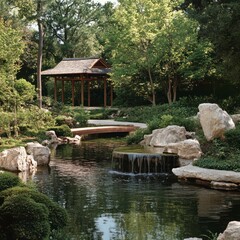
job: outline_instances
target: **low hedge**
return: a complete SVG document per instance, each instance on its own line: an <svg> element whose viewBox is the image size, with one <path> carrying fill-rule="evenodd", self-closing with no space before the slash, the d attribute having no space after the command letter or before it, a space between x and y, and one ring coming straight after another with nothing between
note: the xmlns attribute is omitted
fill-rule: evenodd
<svg viewBox="0 0 240 240"><path fill-rule="evenodd" d="M37 191L36 189L27 187L20 181L18 177L10 173L0 173L0 240L7 240L17 239L22 240L38 240L49 239L52 233L58 234L56 233L64 228L63 227L67 225L68 220L66 210L61 207L50 199L45 195Z"/></svg>

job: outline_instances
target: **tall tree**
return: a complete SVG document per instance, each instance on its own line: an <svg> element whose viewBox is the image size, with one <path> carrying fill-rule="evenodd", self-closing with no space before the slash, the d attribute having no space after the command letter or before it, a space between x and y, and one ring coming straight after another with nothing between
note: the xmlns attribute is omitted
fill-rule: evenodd
<svg viewBox="0 0 240 240"><path fill-rule="evenodd" d="M92 0L56 0L50 4L48 10L46 14L46 37L50 39L54 42L54 46L57 51L58 58L67 57L84 57L99 54L100 52L100 47L96 39L96 34L98 27L98 22L100 11L102 6L93 2Z"/></svg>
<svg viewBox="0 0 240 240"><path fill-rule="evenodd" d="M197 1L191 0L185 0L183 7L188 12L190 16L198 20L200 25L199 37L210 40L213 43L216 54L216 59L218 62L220 73L224 79L228 79L230 83L235 83L239 84L240 80L240 47L239 43L240 35L240 2L237 0L217 0L219 1L211 0L201 0Z"/></svg>
<svg viewBox="0 0 240 240"><path fill-rule="evenodd" d="M44 31L43 20L42 21L43 15L43 1L41 0L37 0L37 11L36 9L37 15L38 34L39 40L38 45L38 49L37 68L37 84L38 98L38 102L39 108L42 108L42 81L41 76L42 64L43 46Z"/></svg>
<svg viewBox="0 0 240 240"><path fill-rule="evenodd" d="M155 92L158 85L153 72L156 64L155 39L168 20L168 14L172 7L170 1L164 1L140 0L136 1L124 0L120 0L114 15L115 24L110 32L109 37L110 44L113 46L112 49L113 73L112 77L116 85L121 85L122 82L127 81L132 81L139 79L139 85L143 87L144 92L149 101L154 105L156 104ZM140 73L144 73L145 77L140 76ZM141 94L143 94L139 89L135 89Z"/></svg>
<svg viewBox="0 0 240 240"><path fill-rule="evenodd" d="M194 81L202 79L209 75L211 75L214 67L211 63L212 59L211 58L212 48L210 43L206 42L199 42L198 36L199 24L195 21L190 19L185 12L179 10L175 11L169 12L169 20L163 29L159 33L156 39L156 45L158 53L158 66L157 66L161 79L165 80L165 85L168 102L171 103L177 101L177 88L182 84L191 85L191 81Z"/></svg>
<svg viewBox="0 0 240 240"><path fill-rule="evenodd" d="M18 135L17 126L17 98L18 94L15 88L16 74L19 69L20 65L20 56L23 52L24 48L24 43L22 40L22 34L21 30L12 28L11 23L5 22L0 18L0 86L1 84L0 93L0 104L1 110L7 111L13 113L14 127L14 131L16 136Z"/></svg>
<svg viewBox="0 0 240 240"><path fill-rule="evenodd" d="M38 104L41 109L42 107L42 82L41 78L42 58L43 41L44 29L44 22L46 6L52 1L40 0L14 0L12 1L8 0L4 0L15 11L12 12L16 12L19 20L24 23L37 23L38 29L38 47L37 68L37 84L38 100Z"/></svg>
<svg viewBox="0 0 240 240"><path fill-rule="evenodd" d="M179 9L180 1L160 0L162 1L146 0L131 1L129 0L121 0L113 16L113 21L108 33L106 44L111 45L111 58L113 66L112 78L116 86L127 86L132 88L137 94L145 96L154 106L156 103L156 89L165 88L167 97L169 103L176 101L177 95L177 88L180 82L197 76L198 65L191 69L191 77L189 73L193 63L194 57L193 53L198 52L198 57L203 59L207 57L209 47L207 44L200 44L198 41L198 33L199 25L196 21L189 19L187 14ZM208 72L207 68L202 68L202 79ZM188 76L183 72L188 71ZM202 47L200 49L199 43Z"/></svg>

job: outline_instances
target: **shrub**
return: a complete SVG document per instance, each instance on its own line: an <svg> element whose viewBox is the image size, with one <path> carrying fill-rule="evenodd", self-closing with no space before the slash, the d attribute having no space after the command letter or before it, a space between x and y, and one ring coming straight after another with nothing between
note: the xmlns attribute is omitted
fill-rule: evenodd
<svg viewBox="0 0 240 240"><path fill-rule="evenodd" d="M18 113L18 117L17 115L19 125L21 125L21 127L25 126L29 129L38 131L39 130L44 129L50 126L54 126L55 123L52 115L51 112L47 111L43 109L40 109L36 106L32 106L27 109L21 109Z"/></svg>
<svg viewBox="0 0 240 240"><path fill-rule="evenodd" d="M89 117L89 112L84 110L85 109L80 108L82 109L78 109L77 112L74 113L74 118L76 121L78 126L83 127L87 126L87 124Z"/></svg>
<svg viewBox="0 0 240 240"><path fill-rule="evenodd" d="M141 128L137 129L132 135L127 136L127 144L137 144L142 140L144 139L144 135L149 133L150 132L146 129L142 129Z"/></svg>
<svg viewBox="0 0 240 240"><path fill-rule="evenodd" d="M59 229L63 227L67 224L67 215L65 209L61 208L58 204L54 202L45 195L33 189L26 187L14 187L6 190L0 193L0 199L4 201L4 202L7 200L12 198L16 196L24 196L33 200L37 203L43 204L47 209L48 215L47 215L51 230L55 229Z"/></svg>
<svg viewBox="0 0 240 240"><path fill-rule="evenodd" d="M229 146L239 148L240 146L240 124L237 124L235 129L232 129L225 132L225 141Z"/></svg>
<svg viewBox="0 0 240 240"><path fill-rule="evenodd" d="M160 128L164 128L170 125L174 125L183 126L185 127L187 131L195 131L197 127L198 126L197 121L192 118L188 118L180 117L169 115L163 115L159 118L156 117L148 123L148 128L151 133L154 129Z"/></svg>
<svg viewBox="0 0 240 240"><path fill-rule="evenodd" d="M61 115L59 116L58 116L55 118L55 122L57 126L60 126L66 124L71 128L75 126L76 124L76 120L71 117L63 116L65 115Z"/></svg>
<svg viewBox="0 0 240 240"><path fill-rule="evenodd" d="M116 109L108 109L102 108L100 109L96 109L90 110L90 118L93 119L109 119L111 115L116 115L118 110Z"/></svg>
<svg viewBox="0 0 240 240"><path fill-rule="evenodd" d="M71 130L68 125L64 124L60 126L58 126L52 127L47 130L54 130L57 136L72 136L72 134Z"/></svg>
<svg viewBox="0 0 240 240"><path fill-rule="evenodd" d="M65 122L66 116L62 115L60 115L55 118L55 123L57 126L61 126L61 125L65 124Z"/></svg>
<svg viewBox="0 0 240 240"><path fill-rule="evenodd" d="M17 79L19 80L15 81L15 86L14 86L16 90L21 98L20 98L23 103L30 102L32 102L34 98L36 95L35 87L31 83L24 79Z"/></svg>
<svg viewBox="0 0 240 240"><path fill-rule="evenodd" d="M174 117L183 118L187 118L193 116L197 114L198 110L197 106L195 106L181 105L181 104L177 102L170 105L169 104L165 104L153 106L142 106L130 108L122 108L120 111L119 115L118 120L131 121L148 123L156 118L160 118L164 115L170 115Z"/></svg>
<svg viewBox="0 0 240 240"><path fill-rule="evenodd" d="M0 235L5 235L6 239L33 240L37 239L42 240L40 239L45 239L49 236L50 232L50 225L48 219L48 211L47 207L43 204L35 202L34 200L23 195L16 195L6 199L3 204L0 208L0 224L1 228L0 228L3 233Z"/></svg>
<svg viewBox="0 0 240 240"><path fill-rule="evenodd" d="M11 126L14 118L14 114L9 112L0 111L0 134L2 135L4 132L9 138L11 135Z"/></svg>
<svg viewBox="0 0 240 240"><path fill-rule="evenodd" d="M194 118L187 118L175 117L172 119L172 123L173 125L184 126L187 131L196 131L196 128L201 125L197 123L199 122L198 121L193 119Z"/></svg>
<svg viewBox="0 0 240 240"><path fill-rule="evenodd" d="M20 182L19 178L15 175L11 173L5 172L4 173L0 173L0 191L2 191L9 188L16 186L20 184Z"/></svg>
<svg viewBox="0 0 240 240"><path fill-rule="evenodd" d="M194 162L194 165L197 166L205 168L221 170L225 170L232 171L240 172L240 159L237 159L232 156L228 156L228 158L220 159L214 156L207 156L209 157L204 157Z"/></svg>

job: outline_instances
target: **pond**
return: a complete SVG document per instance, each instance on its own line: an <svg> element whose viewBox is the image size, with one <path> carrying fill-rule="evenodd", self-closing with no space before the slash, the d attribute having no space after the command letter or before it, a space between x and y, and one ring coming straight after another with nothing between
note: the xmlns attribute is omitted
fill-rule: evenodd
<svg viewBox="0 0 240 240"><path fill-rule="evenodd" d="M80 146L63 145L58 147L53 155L49 168L39 168L34 178L39 190L68 210L71 222L65 232L70 239L109 240L153 240L157 239L170 240L181 240L188 237L201 237L206 240L202 235L209 235L221 232L225 229L229 221L234 220L240 221L240 193L212 190L197 186L178 183L177 179L172 176L165 174L144 175L121 174L111 170L111 158L113 149L122 143L105 140L103 141L85 141Z"/></svg>

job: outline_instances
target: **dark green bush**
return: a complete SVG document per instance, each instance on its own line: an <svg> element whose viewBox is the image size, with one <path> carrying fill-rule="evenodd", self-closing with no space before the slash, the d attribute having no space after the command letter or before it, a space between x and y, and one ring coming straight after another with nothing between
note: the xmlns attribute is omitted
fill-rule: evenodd
<svg viewBox="0 0 240 240"><path fill-rule="evenodd" d="M170 115L174 117L182 118L186 118L197 115L198 110L197 106L189 106L187 105L181 106L181 104L177 102L170 105L169 104L165 104L153 106L142 106L130 108L123 108L121 109L117 119L119 120L130 121L140 122L147 123L157 118L161 118L164 115Z"/></svg>
<svg viewBox="0 0 240 240"><path fill-rule="evenodd" d="M65 120L66 116L62 115L60 115L55 118L55 122L57 126L61 126L61 125L65 124Z"/></svg>
<svg viewBox="0 0 240 240"><path fill-rule="evenodd" d="M77 124L79 127L83 127L87 126L87 124L89 117L89 112L84 110L83 108L79 109L74 113L74 119L76 120Z"/></svg>
<svg viewBox="0 0 240 240"><path fill-rule="evenodd" d="M187 131L195 131L199 124L198 125L198 121L192 118L188 118L175 116L169 115L163 115L159 118L155 118L149 122L148 123L148 128L151 133L154 129L160 128L164 128L170 125L174 125L183 126L185 127Z"/></svg>
<svg viewBox="0 0 240 240"><path fill-rule="evenodd" d="M196 131L196 128L199 127L200 123L199 125L198 121L192 118L182 118L174 117L172 121L172 123L173 125L184 126L187 131L194 131L192 132Z"/></svg>
<svg viewBox="0 0 240 240"><path fill-rule="evenodd" d="M116 109L108 109L103 108L99 109L94 109L89 111L90 117L90 119L107 119L111 118L112 115L116 115L118 110Z"/></svg>
<svg viewBox="0 0 240 240"><path fill-rule="evenodd" d="M216 156L210 156L202 158L201 159L195 162L194 163L195 166L212 169L223 170L233 171L240 172L240 158L236 158L232 156L229 156L225 158L220 159L215 157Z"/></svg>
<svg viewBox="0 0 240 240"><path fill-rule="evenodd" d="M236 128L234 129L229 130L225 132L225 142L227 142L227 144L231 147L233 147L240 148L240 124L236 124Z"/></svg>
<svg viewBox="0 0 240 240"><path fill-rule="evenodd" d="M59 229L65 226L67 222L67 216L66 211L62 208L56 203L54 202L45 195L35 190L31 189L27 187L14 187L6 190L0 193L0 200L4 202L8 199L19 195L24 196L33 200L37 203L40 203L47 207L48 213L48 219L50 226L51 230L55 229Z"/></svg>
<svg viewBox="0 0 240 240"><path fill-rule="evenodd" d="M48 130L52 130L55 131L56 135L60 137L64 136L68 137L73 135L72 134L71 130L68 125L65 124L60 126L55 126L48 129Z"/></svg>
<svg viewBox="0 0 240 240"><path fill-rule="evenodd" d="M7 240L15 239L24 240L35 240L39 239L40 240L45 239L49 236L50 232L50 225L48 219L48 211L47 207L43 204L35 202L34 200L26 196L21 194L22 195L16 195L6 199L3 204L0 208L0 229L2 232L0 235L4 236L5 234Z"/></svg>
<svg viewBox="0 0 240 240"><path fill-rule="evenodd" d="M143 140L144 139L144 135L147 134L151 133L146 129L142 129L141 128L137 129L132 135L127 136L127 144L137 144Z"/></svg>
<svg viewBox="0 0 240 240"><path fill-rule="evenodd" d="M5 172L1 173L0 174L0 191L2 191L9 188L16 186L20 184L20 180L19 180L18 176L15 175L11 173Z"/></svg>
<svg viewBox="0 0 240 240"><path fill-rule="evenodd" d="M66 124L71 128L75 127L76 123L75 119L71 118L73 117L61 115L59 117L58 115L55 119L55 122L57 126L60 126Z"/></svg>

